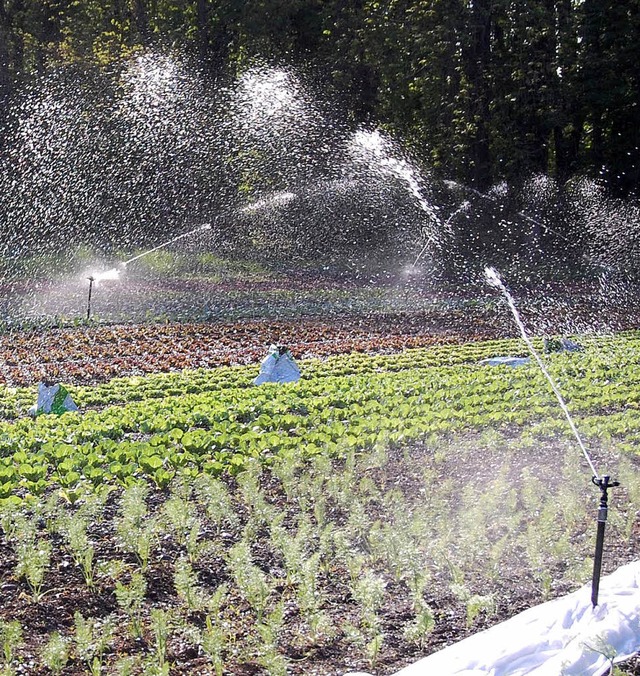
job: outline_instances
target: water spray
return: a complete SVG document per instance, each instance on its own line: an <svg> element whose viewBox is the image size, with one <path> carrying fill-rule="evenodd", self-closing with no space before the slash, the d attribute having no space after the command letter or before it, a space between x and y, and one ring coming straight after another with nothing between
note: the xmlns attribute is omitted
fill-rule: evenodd
<svg viewBox="0 0 640 676"><path fill-rule="evenodd" d="M190 231L177 236L154 247L125 261L121 265L124 267L137 260L169 245L193 234L207 230L211 230L211 224L204 224Z"/></svg>
<svg viewBox="0 0 640 676"><path fill-rule="evenodd" d="M534 226L538 227L562 240L567 243L572 244L575 243L571 238L551 227L546 223L532 216L523 210L518 210L517 215ZM447 180L443 183L450 188L461 188L472 193L481 199L499 205L499 200L491 194L482 192L470 186L465 186L451 180ZM597 267L602 270L601 277L610 272L619 272L620 268L597 261L591 256L586 253L581 254L582 259L589 264ZM466 200L448 219L447 224L460 211L468 209L470 205Z"/></svg>
<svg viewBox="0 0 640 676"><path fill-rule="evenodd" d="M416 257L409 269L416 269L417 264L426 252L432 243L436 246L440 244L437 238L432 235L429 235L425 244ZM450 232L451 232L451 221L459 214L470 209L470 202L465 200L446 220L442 226Z"/></svg>
<svg viewBox="0 0 640 676"><path fill-rule="evenodd" d="M177 236L161 244L131 258L119 264L119 268L112 268L106 271L100 272L92 272L87 278L89 281L89 285L87 309L87 322L91 317L91 304L93 284L106 280L118 280L125 269L127 265L137 260L169 245L181 239L201 231L211 230L212 226L209 224L204 224L190 231Z"/></svg>
<svg viewBox="0 0 640 676"><path fill-rule="evenodd" d="M414 167L403 158L396 157L392 142L377 129L373 130L358 129L354 134L349 144L349 150L367 163L370 167L396 178L403 182L414 197L421 208L431 219L436 225L441 226L441 222L435 210L424 197Z"/></svg>
<svg viewBox="0 0 640 676"><path fill-rule="evenodd" d="M600 488L601 494L597 520L597 532L592 581L592 592L591 599L593 607L597 606L604 542L604 535L608 509L608 488L620 485L618 481L612 481L608 475L600 477L595 466L575 425L560 390L548 371L527 333L512 296L495 269L487 266L484 271L487 283L501 292L505 298L513 315L521 335L529 351L534 358L551 387L557 399L592 473L592 483Z"/></svg>
<svg viewBox="0 0 640 676"><path fill-rule="evenodd" d="M282 191L274 193L250 203L240 209L240 212L250 214L266 210L272 208L276 208L286 206L291 202L297 199L297 194L287 191Z"/></svg>
<svg viewBox="0 0 640 676"><path fill-rule="evenodd" d="M516 214L533 225L541 228L555 235L568 242L572 241L568 237L550 227L545 223L531 216L524 211L520 210ZM497 198L490 194L482 192L470 186L462 186L454 181L445 181L445 184L456 187L461 187L465 190L471 192L483 200L498 204L500 203ZM468 202L464 202L465 208L469 206Z"/></svg>

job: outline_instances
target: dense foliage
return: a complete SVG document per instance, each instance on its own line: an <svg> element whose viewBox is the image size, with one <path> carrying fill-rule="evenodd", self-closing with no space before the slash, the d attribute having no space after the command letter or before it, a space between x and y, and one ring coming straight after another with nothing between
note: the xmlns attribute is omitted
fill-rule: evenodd
<svg viewBox="0 0 640 676"><path fill-rule="evenodd" d="M491 368L477 363L484 357L519 350L514 340L417 349L390 356L349 355L303 364L305 378L295 386L266 385L257 389L251 386L256 367L237 367L119 379L91 388L71 388L72 395L84 413L69 413L60 418L45 416L33 420L24 417L34 388L6 389L0 414L8 420L0 423L0 491L6 498L19 488L41 495L52 481L71 489L81 482L98 486L108 481L128 485L139 476L146 476L164 488L178 471L196 476L203 470L216 474L227 471L237 474L252 457L268 464L278 457L340 456L346 449L381 448L473 430L526 424L539 440L570 431L546 382L537 368ZM637 441L638 399L637 336L633 334L612 344L597 340L587 354L559 356L553 359L553 372L582 428L596 438L617 439L617 448L633 450Z"/></svg>
<svg viewBox="0 0 640 676"><path fill-rule="evenodd" d="M407 140L418 153L446 175L482 189L503 178L514 181L527 174L547 171L562 180L581 172L605 177L622 192L637 191L640 174L638 161L640 80L638 75L640 10L637 0L583 0L537 0L525 4L494 0L463 1L459 0L364 0L348 3L341 0L266 0L259 2L204 0L80 0L70 3L59 0L1 0L0 5L0 87L7 92L15 82L63 63L108 64L146 46L179 47L191 51L214 77L243 70L255 57L291 62L307 71L339 100L355 121L373 121L387 126Z"/></svg>

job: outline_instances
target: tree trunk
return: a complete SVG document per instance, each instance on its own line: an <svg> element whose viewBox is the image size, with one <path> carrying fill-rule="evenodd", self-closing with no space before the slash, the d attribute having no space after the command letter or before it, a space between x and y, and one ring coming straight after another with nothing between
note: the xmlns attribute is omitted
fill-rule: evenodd
<svg viewBox="0 0 640 676"><path fill-rule="evenodd" d="M558 76L558 85L556 117L556 123L553 130L556 178L563 184L577 168L583 124L579 105L576 95L576 76L578 56L578 45L575 12L571 0L559 0L556 4L557 38L556 48Z"/></svg>
<svg viewBox="0 0 640 676"><path fill-rule="evenodd" d="M9 51L10 22L4 6L4 0L0 0L0 101L10 92L11 86L10 56Z"/></svg>
<svg viewBox="0 0 640 676"><path fill-rule="evenodd" d="M606 105L607 86L606 77L606 61L602 45L602 32L606 23L606 8L603 0L585 0L583 8L584 14L584 29L583 42L584 48L582 70L583 85L585 92L584 98L586 109L586 120L591 124L591 131L588 156L592 171L598 173L602 167L604 156L604 122L603 115Z"/></svg>
<svg viewBox="0 0 640 676"><path fill-rule="evenodd" d="M144 0L133 0L133 4L132 9L135 26L141 42L144 45L148 45L150 40L150 31L148 15Z"/></svg>

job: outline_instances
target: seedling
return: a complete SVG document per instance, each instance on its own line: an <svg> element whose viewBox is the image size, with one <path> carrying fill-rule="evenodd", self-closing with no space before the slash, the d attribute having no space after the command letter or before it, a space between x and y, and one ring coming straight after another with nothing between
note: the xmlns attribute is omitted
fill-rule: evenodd
<svg viewBox="0 0 640 676"><path fill-rule="evenodd" d="M205 619L205 628L202 632L200 638L200 644L204 652L210 660L215 672L216 676L222 676L224 667L224 660L223 656L228 634L219 619L212 619L212 615L208 614Z"/></svg>
<svg viewBox="0 0 640 676"><path fill-rule="evenodd" d="M81 569L87 586L91 588L94 586L94 558L95 550L87 535L87 524L79 513L74 515L69 514L63 517L60 521L59 531L65 536L74 561Z"/></svg>
<svg viewBox="0 0 640 676"><path fill-rule="evenodd" d="M42 650L41 657L43 664L51 670L53 674L60 674L67 664L69 657L69 643L67 639L61 636L59 632L54 632L50 637L48 641Z"/></svg>
<svg viewBox="0 0 640 676"><path fill-rule="evenodd" d="M189 562L183 558L176 560L174 571L174 584L178 595L190 611L200 610L205 606L206 596L200 585L199 587L197 576Z"/></svg>
<svg viewBox="0 0 640 676"><path fill-rule="evenodd" d="M261 654L257 661L273 676L287 676L287 663L285 657L279 653L277 648L278 638L281 633L283 623L284 611L284 605L281 601L270 614L265 617L264 622L258 623L257 630L261 640Z"/></svg>
<svg viewBox="0 0 640 676"><path fill-rule="evenodd" d="M433 612L429 606L423 603L418 609L414 619L406 625L404 632L404 636L407 641L416 645L421 648L425 647L429 637L433 631L436 624Z"/></svg>
<svg viewBox="0 0 640 676"><path fill-rule="evenodd" d="M151 609L151 627L154 637L156 664L159 673L169 673L169 665L166 660L167 646L171 628L171 617L169 612L161 609Z"/></svg>
<svg viewBox="0 0 640 676"><path fill-rule="evenodd" d="M256 612L258 621L260 623L265 612L268 600L272 592L265 575L252 561L249 547L245 542L241 541L230 550L228 556L229 569L241 593Z"/></svg>
<svg viewBox="0 0 640 676"><path fill-rule="evenodd" d="M12 664L14 660L16 649L22 645L23 639L23 634L20 622L16 620L7 622L0 620L0 641L2 645L2 653L5 667L12 672Z"/></svg>
<svg viewBox="0 0 640 676"><path fill-rule="evenodd" d="M112 640L114 627L111 621L107 620L100 626L96 620L92 619L86 619L77 610L74 615L75 633L75 650L78 658L86 663L88 669L92 676L100 676L102 669L103 654L106 648Z"/></svg>
<svg viewBox="0 0 640 676"><path fill-rule="evenodd" d="M140 572L134 572L131 576L131 582L127 585L117 581L116 583L115 594L118 604L129 618L131 632L134 638L139 638L143 636L142 614L142 610L147 588L146 580Z"/></svg>
<svg viewBox="0 0 640 676"><path fill-rule="evenodd" d="M17 540L15 548L17 560L16 574L20 577L24 577L32 593L32 598L36 603L40 601L44 595L42 591L45 573L50 563L51 546L48 541L37 538L34 531L28 528L23 531L16 531Z"/></svg>

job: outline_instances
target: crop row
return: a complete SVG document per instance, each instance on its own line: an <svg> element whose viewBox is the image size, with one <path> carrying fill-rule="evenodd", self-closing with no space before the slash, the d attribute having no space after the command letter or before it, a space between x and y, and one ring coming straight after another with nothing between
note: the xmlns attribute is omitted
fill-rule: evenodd
<svg viewBox="0 0 640 676"><path fill-rule="evenodd" d="M486 338L496 335L496 329L480 323L475 325L472 317L466 316L464 328L458 333L446 337L430 334L425 325L425 318L395 314L316 319L312 318L215 322L188 324L98 325L43 331L13 331L0 335L0 381L13 386L26 386L45 375L73 384L93 384L107 381L115 377L226 365L255 363L270 343L275 342L288 345L298 358L322 357L356 351L373 353L390 352L460 339L460 335Z"/></svg>
<svg viewBox="0 0 640 676"><path fill-rule="evenodd" d="M343 455L347 450L399 447L409 442L491 427L528 425L531 433L541 437L566 433L569 429L543 375L535 365L514 368L477 365L478 359L501 347L514 347L513 343L494 343L411 351L387 356L352 355L301 364L305 377L296 384L252 386L256 367L241 367L117 380L94 388L75 388L71 391L82 411L55 416L24 417L0 423L0 498L17 491L40 495L52 481L72 491L80 484L112 482L127 485L144 475L163 488L177 472L238 473L250 457L269 463L277 456ZM640 441L640 370L635 335L617 340L595 343L583 353L554 355L549 359L550 369L585 434L591 439L616 439L628 450L634 451ZM21 406L27 393L16 391L13 405Z"/></svg>
<svg viewBox="0 0 640 676"><path fill-rule="evenodd" d="M500 354L526 355L526 348L516 339L499 340L411 349L392 354L375 355L356 352L327 358L322 360L314 359L304 361L303 378L308 380L321 377L348 376L359 374L402 371L462 364L474 364L483 359ZM86 406L105 405L149 398L156 398L223 389L232 386L248 386L255 375L253 369L235 368L219 368L214 370L208 369L187 370L169 374L165 373L148 374L143 377L114 378L105 383L89 387L77 387L72 389L75 398ZM33 402L33 389L28 387L6 389L0 412L0 417L15 418L24 413ZM607 341L600 339L598 345L602 346Z"/></svg>
<svg viewBox="0 0 640 676"><path fill-rule="evenodd" d="M6 501L0 505L0 538L4 547L5 611L0 622L4 662L8 669L36 660L54 673L125 673L168 674L170 664L183 664L188 654L194 662L190 673L239 673L258 664L268 674L337 673L322 666L323 654L340 652L344 665L374 668L386 652L386 659L418 655L432 641L451 640L532 598L539 600L588 576L592 541L585 537L591 496L558 449L558 480L551 488L535 474L539 459L511 453L519 444L498 435L477 435L473 442L397 456L378 449L358 454L350 451L338 462L321 455L306 463L295 457L278 457L270 468L251 461L235 478L180 475L165 492L137 482L119 492L109 486L82 494L71 504L69 491L56 491L28 505ZM635 489L625 510L612 509L611 534L632 546L639 496ZM472 467L480 449L482 476L451 479L454 468ZM621 462L616 474L629 489L636 485L632 464ZM527 582L510 588L507 569L521 570ZM32 621L42 612L52 612L46 625Z"/></svg>

